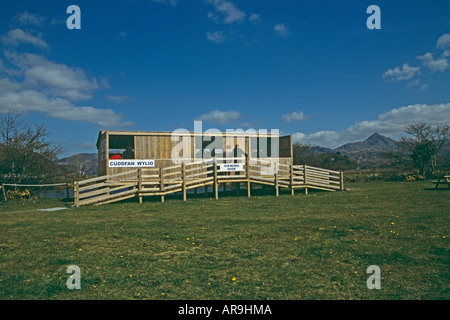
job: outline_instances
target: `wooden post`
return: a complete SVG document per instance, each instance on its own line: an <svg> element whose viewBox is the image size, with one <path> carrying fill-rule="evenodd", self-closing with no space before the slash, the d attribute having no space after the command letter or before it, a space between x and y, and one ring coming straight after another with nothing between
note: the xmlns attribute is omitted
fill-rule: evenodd
<svg viewBox="0 0 450 320"><path fill-rule="evenodd" d="M74 205L77 207L79 207L79 182L77 181L75 182L74 183Z"/></svg>
<svg viewBox="0 0 450 320"><path fill-rule="evenodd" d="M303 166L304 176L305 192L306 196L308 194L307 181L307 168L306 164L304 165Z"/></svg>
<svg viewBox="0 0 450 320"><path fill-rule="evenodd" d="M246 170L247 186L247 194L250 199L251 196L251 185L250 178L249 165L249 161L250 163L248 156L246 159Z"/></svg>
<svg viewBox="0 0 450 320"><path fill-rule="evenodd" d="M3 194L4 200L6 203L7 199L5 189L5 187L3 183L2 182L1 186Z"/></svg>
<svg viewBox="0 0 450 320"><path fill-rule="evenodd" d="M344 175L342 171L340 173L340 190L343 191L344 189Z"/></svg>
<svg viewBox="0 0 450 320"><path fill-rule="evenodd" d="M142 188L142 169L140 168L138 168L138 192L139 202L141 205L142 201L142 194L141 196Z"/></svg>
<svg viewBox="0 0 450 320"><path fill-rule="evenodd" d="M182 179L183 183L182 187L183 191L183 201L185 201L187 200L186 189L186 175L185 164L183 161L182 166Z"/></svg>
<svg viewBox="0 0 450 320"><path fill-rule="evenodd" d="M217 163L215 158L214 161L213 167L214 177L214 183L215 195L215 199L218 199L218 185L217 168Z"/></svg>
<svg viewBox="0 0 450 320"><path fill-rule="evenodd" d="M293 183L294 185L294 171L293 164L290 164L290 183L291 191L291 195L294 195L295 191L294 190Z"/></svg>
<svg viewBox="0 0 450 320"><path fill-rule="evenodd" d="M275 183L276 195L278 198L279 194L278 178L278 167L276 162L274 163L275 169Z"/></svg>
<svg viewBox="0 0 450 320"><path fill-rule="evenodd" d="M163 168L160 168L160 191L163 192L164 192L164 183ZM164 198L164 194L162 194L161 197L161 201L163 204L165 200Z"/></svg>
<svg viewBox="0 0 450 320"><path fill-rule="evenodd" d="M70 186L68 182L66 185L66 198L69 199L70 197L69 188Z"/></svg>

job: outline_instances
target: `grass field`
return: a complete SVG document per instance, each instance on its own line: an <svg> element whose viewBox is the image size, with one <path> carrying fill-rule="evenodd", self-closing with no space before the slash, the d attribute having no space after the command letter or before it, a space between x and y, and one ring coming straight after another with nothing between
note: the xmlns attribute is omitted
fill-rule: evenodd
<svg viewBox="0 0 450 320"><path fill-rule="evenodd" d="M36 211L41 208L70 206L61 200L30 200L9 202L0 206L0 299L268 299L272 300L323 299L450 299L449 250L450 189L434 190L430 181L416 182L400 182L348 183L344 192L311 192L307 196L299 192L294 196L284 192L277 198L272 191L247 198L243 189L240 197L230 195L216 200L201 195L188 197L187 203L167 197L164 204L155 199L146 199L143 204L133 201L48 212ZM81 268L81 290L68 290L66 268L75 264ZM368 290L366 283L369 276L366 272L369 265L378 265L381 271L381 289Z"/></svg>

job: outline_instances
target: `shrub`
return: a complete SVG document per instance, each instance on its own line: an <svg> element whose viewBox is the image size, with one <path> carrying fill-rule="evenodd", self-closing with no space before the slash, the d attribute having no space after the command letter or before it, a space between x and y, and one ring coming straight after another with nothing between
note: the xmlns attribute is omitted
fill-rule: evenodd
<svg viewBox="0 0 450 320"><path fill-rule="evenodd" d="M18 199L20 198L21 200L30 198L30 191L27 189L26 189L22 191L16 188L13 190L8 190L6 193L7 199L14 200L14 199Z"/></svg>
<svg viewBox="0 0 450 320"><path fill-rule="evenodd" d="M408 181L412 181L423 180L425 179L423 175L421 175L419 170L414 170L410 175L406 176L406 180Z"/></svg>

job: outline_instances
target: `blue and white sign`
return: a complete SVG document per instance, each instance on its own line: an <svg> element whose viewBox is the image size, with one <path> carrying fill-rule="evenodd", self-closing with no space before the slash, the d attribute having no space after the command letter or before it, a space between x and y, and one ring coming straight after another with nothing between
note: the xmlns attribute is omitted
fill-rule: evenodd
<svg viewBox="0 0 450 320"><path fill-rule="evenodd" d="M155 161L153 160L134 160L122 159L118 159L116 160L109 160L108 164L110 169L111 168L121 168L148 167L154 167L155 165Z"/></svg>

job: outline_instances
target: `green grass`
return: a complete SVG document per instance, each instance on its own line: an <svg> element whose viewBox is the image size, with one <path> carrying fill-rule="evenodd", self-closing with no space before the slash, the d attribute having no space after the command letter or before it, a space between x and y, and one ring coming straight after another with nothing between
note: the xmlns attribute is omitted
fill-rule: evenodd
<svg viewBox="0 0 450 320"><path fill-rule="evenodd" d="M197 196L190 196L185 204L178 198L161 203L156 199L146 199L142 205L135 200L101 206L93 206L46 212L37 209L70 205L60 200L15 201L0 205L0 299L268 299L272 300L297 299L449 299L449 228L450 189L432 190L431 181L408 183L349 183L345 192L311 192L306 196L299 190L294 197L284 191L278 198L272 194L257 194L248 199L245 195L222 197L218 200ZM81 268L81 290L68 290L66 268L75 264ZM381 268L381 289L369 290L366 285L367 277L366 270L372 264Z"/></svg>

